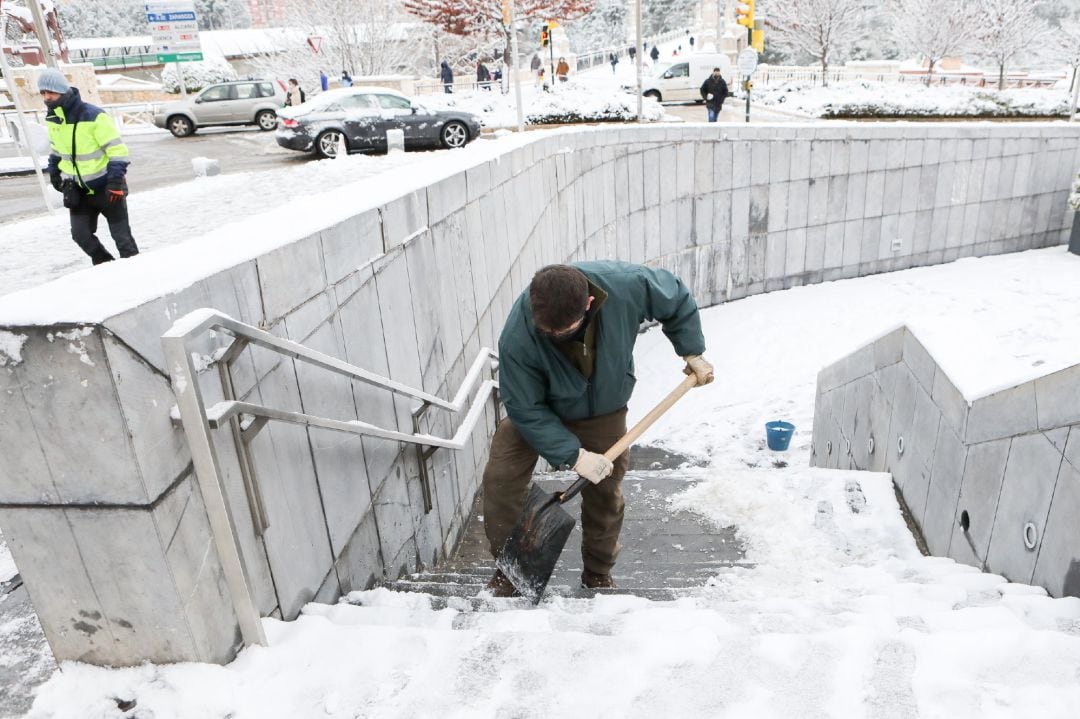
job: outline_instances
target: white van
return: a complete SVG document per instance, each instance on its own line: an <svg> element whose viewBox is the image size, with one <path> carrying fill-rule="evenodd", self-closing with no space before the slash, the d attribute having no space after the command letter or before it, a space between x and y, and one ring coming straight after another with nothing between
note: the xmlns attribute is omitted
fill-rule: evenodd
<svg viewBox="0 0 1080 719"><path fill-rule="evenodd" d="M689 101L702 102L700 87L715 67L719 67L732 95L735 95L734 69L728 56L723 53L697 53L674 58L669 62L660 62L652 77L643 79L643 95L653 97L660 102Z"/></svg>

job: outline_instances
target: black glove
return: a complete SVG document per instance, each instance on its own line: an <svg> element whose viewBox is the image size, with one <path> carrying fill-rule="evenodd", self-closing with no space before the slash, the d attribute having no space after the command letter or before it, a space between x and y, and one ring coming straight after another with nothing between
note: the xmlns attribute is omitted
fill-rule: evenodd
<svg viewBox="0 0 1080 719"><path fill-rule="evenodd" d="M50 182L53 188L58 191L62 191L62 178L60 172L56 171L57 172L50 172Z"/></svg>
<svg viewBox="0 0 1080 719"><path fill-rule="evenodd" d="M121 201L127 196L128 192L126 181L122 178L109 180L106 187L109 203Z"/></svg>

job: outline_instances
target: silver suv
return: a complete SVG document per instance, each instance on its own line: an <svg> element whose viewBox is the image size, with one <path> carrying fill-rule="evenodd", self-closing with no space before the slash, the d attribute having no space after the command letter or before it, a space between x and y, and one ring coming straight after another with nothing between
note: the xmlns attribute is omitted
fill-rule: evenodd
<svg viewBox="0 0 1080 719"><path fill-rule="evenodd" d="M285 105L285 93L277 84L265 80L241 80L210 85L188 100L170 102L154 107L154 125L167 129L176 137L189 136L201 127L210 126L256 124L262 131L271 131L277 128L277 110Z"/></svg>

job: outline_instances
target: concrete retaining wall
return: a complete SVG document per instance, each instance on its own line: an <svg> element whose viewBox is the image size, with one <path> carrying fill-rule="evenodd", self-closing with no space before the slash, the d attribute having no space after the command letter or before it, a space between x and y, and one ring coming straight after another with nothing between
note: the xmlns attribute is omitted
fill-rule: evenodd
<svg viewBox="0 0 1080 719"><path fill-rule="evenodd" d="M813 435L813 464L823 467L890 472L932 553L1000 574L1011 580L1042 585L1054 596L1080 596L1080 525L1076 520L1080 507L1080 365L977 399L969 404L911 331L901 327L821 371L818 378Z"/></svg>
<svg viewBox="0 0 1080 719"><path fill-rule="evenodd" d="M449 397L481 346L494 347L506 312L535 270L547 263L610 257L662 266L682 276L703 306L786 287L946 261L959 257L1060 244L1067 239L1065 200L1080 156L1080 130L1064 124L910 125L828 124L808 127L617 127L538 133L506 140L466 169L454 169L373 207L358 199L379 194L380 177L349 189L357 211L346 219L154 297L140 298L81 325L20 321L24 309L56 298L48 286L0 299L0 326L23 344L0 367L5 400L0 411L0 521L57 658L115 664L184 660L227 661L239 647L237 627L182 433L168 421L172 400L159 337L177 317L205 305L410 385ZM293 619L306 601L323 601L440 559L456 544L476 489L489 437L479 432L466 452L434 454L434 511L424 514L416 456L392 443L272 423L252 444L253 462L271 523L263 538L254 531L231 435L216 432L228 496L261 613ZM267 405L412 431L409 403L257 349L243 353L233 377L238 395ZM126 273L176 280L168 255L159 251L80 278L80 300L108 295ZM222 396L216 371L201 376L208 403ZM429 430L449 435L459 420L435 413ZM229 340L207 335L197 352L209 358ZM82 305L74 298L61 319L78 319ZM489 434L495 421L493 408L483 425Z"/></svg>

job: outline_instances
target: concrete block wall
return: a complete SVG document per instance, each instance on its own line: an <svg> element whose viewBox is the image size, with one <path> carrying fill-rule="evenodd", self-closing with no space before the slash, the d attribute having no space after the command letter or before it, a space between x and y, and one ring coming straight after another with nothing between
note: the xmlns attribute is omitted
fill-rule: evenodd
<svg viewBox="0 0 1080 719"><path fill-rule="evenodd" d="M1054 596L1080 596L1080 525L1075 520L1080 507L1080 365L968 402L911 331L902 326L822 370L818 377L814 419L812 463L819 467L890 472L931 552L1002 575L1011 580L1043 586Z"/></svg>
<svg viewBox="0 0 1080 719"><path fill-rule="evenodd" d="M236 625L182 434L167 419L172 400L159 337L179 316L207 306L415 387L450 397L481 347L494 347L507 311L534 271L548 263L611 257L662 266L682 276L703 306L779 288L1064 242L1067 236L1065 203L1073 170L1080 160L1080 129L1061 124L966 125L875 125L854 123L796 127L609 127L534 133L487 154L366 206L358 187L356 212L309 234L84 325L20 324L17 309L0 298L0 329L25 338L20 357L0 365L5 398L0 413L0 521L57 657L115 664L183 660L226 661L238 648ZM496 414L491 406L480 430L464 452L435 452L433 511L424 513L416 454L391 442L271 423L251 444L251 459L271 524L262 537L255 531L243 483L240 456L227 429L215 433L227 493L259 612L291 620L308 600L332 601L338 594L442 560L460 535L478 484ZM238 397L271 406L412 431L410 403L257 348L246 350L232 367ZM114 271L169 274L165 254L150 253ZM432 411L424 430L450 435L461 420ZM208 333L193 350L210 358L230 339ZM208 404L222 397L217 371L199 377ZM926 402L910 408L911 421L932 422ZM17 298L30 304L48 285ZM132 557L119 573L116 559Z"/></svg>

